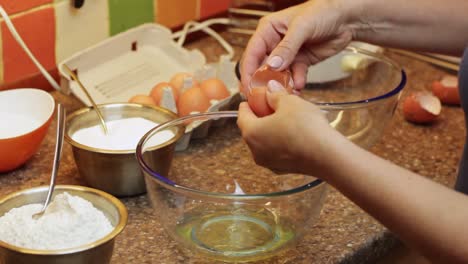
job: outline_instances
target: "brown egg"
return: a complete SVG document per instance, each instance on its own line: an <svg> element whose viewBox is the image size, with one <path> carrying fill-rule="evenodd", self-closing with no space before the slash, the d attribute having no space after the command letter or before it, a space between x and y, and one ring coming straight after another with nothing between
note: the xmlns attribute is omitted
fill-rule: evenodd
<svg viewBox="0 0 468 264"><path fill-rule="evenodd" d="M193 78L193 76L191 73L181 72L176 74L170 79L169 83L176 89L177 89L178 93L181 94L181 91L184 86L184 82L186 78ZM193 79L192 87L193 86L198 85L198 83L197 81Z"/></svg>
<svg viewBox="0 0 468 264"><path fill-rule="evenodd" d="M128 103L134 103L146 105L156 105L156 104L152 97L147 95L143 95L139 94L141 95L136 95L129 99Z"/></svg>
<svg viewBox="0 0 468 264"><path fill-rule="evenodd" d="M250 89L257 87L266 86L270 80L274 80L280 83L284 87L288 90L288 92L292 94L293 84L290 70L280 71L272 70L269 66L265 65L255 71L251 78L250 85Z"/></svg>
<svg viewBox="0 0 468 264"><path fill-rule="evenodd" d="M230 94L227 88L223 82L219 79L215 78L211 78L203 81L200 83L200 87L203 93L211 100L221 100L226 98L230 96Z"/></svg>
<svg viewBox="0 0 468 264"><path fill-rule="evenodd" d="M260 86L262 87L258 87L251 89L251 90L248 97L248 103L253 112L259 117L263 117L272 114L274 111L268 104L266 96L267 88L266 86Z"/></svg>
<svg viewBox="0 0 468 264"><path fill-rule="evenodd" d="M188 89L180 95L177 106L178 106L178 111L180 116L184 116L188 115L192 112L205 112L210 106L209 100L206 96L202 91L199 86L195 86Z"/></svg>
<svg viewBox="0 0 468 264"><path fill-rule="evenodd" d="M445 75L441 80L442 81L437 81L433 82L432 86L432 90L433 94L439 98L442 103L447 104L460 105L460 98L458 86L458 80L456 76L449 75Z"/></svg>
<svg viewBox="0 0 468 264"><path fill-rule="evenodd" d="M432 122L437 118L441 111L441 103L439 99L433 95L429 93L423 92L417 92L419 93L414 93L405 98L403 105L403 112L405 119L411 122L418 123L428 123Z"/></svg>
<svg viewBox="0 0 468 264"><path fill-rule="evenodd" d="M165 82L162 82L158 84L151 90L150 95L158 106L159 105L161 104L161 100L163 96L163 92L165 87L172 89L172 90L176 104L179 96L178 90L169 83Z"/></svg>

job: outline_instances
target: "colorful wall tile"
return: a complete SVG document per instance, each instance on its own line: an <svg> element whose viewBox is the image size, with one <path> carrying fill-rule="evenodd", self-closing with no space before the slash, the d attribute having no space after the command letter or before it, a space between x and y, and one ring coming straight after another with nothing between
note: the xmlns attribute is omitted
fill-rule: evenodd
<svg viewBox="0 0 468 264"><path fill-rule="evenodd" d="M49 3L52 3L52 0L0 0L0 4L9 15L23 11Z"/></svg>
<svg viewBox="0 0 468 264"><path fill-rule="evenodd" d="M4 82L4 67L3 60L4 62L3 55L3 45L0 45L0 84ZM3 40L1 32L0 32L0 43L3 43ZM1 31L1 27L0 26L0 31Z"/></svg>
<svg viewBox="0 0 468 264"><path fill-rule="evenodd" d="M186 22L192 20L196 20L198 13L198 5L197 0L156 0L158 8L157 13L157 18L156 22L171 28L183 25Z"/></svg>
<svg viewBox="0 0 468 264"><path fill-rule="evenodd" d="M55 4L56 28L56 62L57 64L77 52L93 45L109 37L109 25L108 2L104 0L87 0L82 7L78 9L73 7L71 0L67 0Z"/></svg>
<svg viewBox="0 0 468 264"><path fill-rule="evenodd" d="M73 7L73 0L0 0L0 4L10 14L14 24L27 45L43 66L57 78L57 64L74 54L119 33L144 23L156 22L173 29L181 26L188 21L208 18L223 13L230 7L232 0L85 0L83 6L78 9ZM26 54L16 42L11 35L5 24L0 19L0 90L9 88L22 87L26 85L42 88L48 86L47 82Z"/></svg>
<svg viewBox="0 0 468 264"><path fill-rule="evenodd" d="M110 34L113 35L147 22L154 22L154 11L153 0L108 0L109 6L110 30Z"/></svg>
<svg viewBox="0 0 468 264"><path fill-rule="evenodd" d="M54 10L51 6L30 12L25 13L13 18L12 20L17 30L22 37L24 41L31 51L45 68L49 70L55 68L55 21ZM35 74L39 72L36 67L27 55L21 48L8 30L4 22L1 22L1 30L3 50L3 55L4 77L5 82L12 82Z"/></svg>
<svg viewBox="0 0 468 264"><path fill-rule="evenodd" d="M200 0L200 18L202 19L206 18L223 13L224 12L231 6L232 0Z"/></svg>

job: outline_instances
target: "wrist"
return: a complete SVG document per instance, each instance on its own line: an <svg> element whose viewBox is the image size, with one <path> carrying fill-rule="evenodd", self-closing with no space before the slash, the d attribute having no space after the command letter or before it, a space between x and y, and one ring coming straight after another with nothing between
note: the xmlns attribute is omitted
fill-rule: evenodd
<svg viewBox="0 0 468 264"><path fill-rule="evenodd" d="M359 41L363 40L362 37L363 33L368 31L373 26L369 18L368 14L370 6L368 0L351 0L353 1L345 0L337 0L337 3L339 11L342 15L343 19L343 24L346 28L352 32L352 40Z"/></svg>
<svg viewBox="0 0 468 264"><path fill-rule="evenodd" d="M323 179L323 180L328 181L332 180L337 173L337 169L347 164L342 164L341 160L349 160L345 156L352 152L353 143L329 125L327 128L321 128L319 133L310 133L316 138L305 140L308 142L318 142L311 147L305 148L304 154L303 152L304 159L302 159L304 162L303 167L307 169L306 174Z"/></svg>

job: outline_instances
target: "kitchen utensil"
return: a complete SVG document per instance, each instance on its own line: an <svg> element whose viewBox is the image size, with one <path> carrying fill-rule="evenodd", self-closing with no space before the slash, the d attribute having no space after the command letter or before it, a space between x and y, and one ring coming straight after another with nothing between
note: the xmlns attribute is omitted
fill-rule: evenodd
<svg viewBox="0 0 468 264"><path fill-rule="evenodd" d="M104 132L106 134L108 134L108 129L102 114L92 97L89 93L88 91L81 82L76 74L65 64L64 63L64 67L68 73L72 78L74 80L78 83L78 85L82 90L85 94L87 98L91 103L99 118Z"/></svg>
<svg viewBox="0 0 468 264"><path fill-rule="evenodd" d="M255 164L246 145L243 141L235 123L237 115L236 111L225 111L192 115L167 122L158 126L145 135L138 145L136 155L145 176L148 194L153 206L156 217L171 237L191 256L195 253L219 260L236 262L253 261L271 256L294 245L318 218L325 196L326 185L319 179L302 175L277 175L270 171ZM165 172L152 164L151 146L150 142L157 132L199 122L208 122L212 120L226 120L225 126L213 128L207 137L191 142L187 149L173 154L171 170Z"/></svg>
<svg viewBox="0 0 468 264"><path fill-rule="evenodd" d="M395 111L403 89L406 84L406 74L394 61L381 54L354 47L348 47L341 53L342 57L353 56L360 61L359 67L347 69L347 76L335 81L317 83L307 79L306 88L301 91L301 97L314 103L324 111L331 124L335 129L360 146L367 149L374 145L380 138ZM341 67L341 64L334 67Z"/></svg>
<svg viewBox="0 0 468 264"><path fill-rule="evenodd" d="M51 200L53 192L55 187L56 177L58 172L63 145L63 141L66 111L61 104L57 104L57 120L56 139L56 143L52 170L49 188L45 202L43 207L41 211L33 215L33 218L38 218L42 216L46 210Z"/></svg>
<svg viewBox="0 0 468 264"><path fill-rule="evenodd" d="M135 157L135 148L124 150L107 150L81 144L73 139L73 134L78 130L99 124L99 120L93 112L92 108L87 107L78 110L67 116L66 125L65 140L72 145L73 154L80 176L83 177L90 186L103 190L117 196L129 196L141 194L146 192L144 179ZM147 106L138 104L122 103L115 104L106 104L100 105L101 109L109 122L115 120L126 118L139 117L158 123L163 123L178 117L175 114L164 108ZM184 133L184 129L182 128L174 128L174 138L162 145L155 147L152 151L152 158L151 163L156 167L164 171L168 171L170 164L170 159L175 147L175 143Z"/></svg>
<svg viewBox="0 0 468 264"><path fill-rule="evenodd" d="M26 88L21 88L17 89L0 91L0 173L15 169L22 165L32 157L38 150L46 135L49 126L51 122L55 107L55 102L53 97L48 93L40 89Z"/></svg>
<svg viewBox="0 0 468 264"><path fill-rule="evenodd" d="M112 256L115 238L124 228L127 222L128 213L123 203L116 198L104 192L94 189L82 186L64 185L56 185L54 195L66 192L75 196L79 196L89 201L108 218L114 229L106 236L92 243L73 248L58 250L33 250L12 245L4 242L0 240L0 261L4 264L16 264L20 263L37 264L47 264L51 263L58 264L102 264L109 263ZM14 208L29 204L38 203L42 203L46 198L48 191L48 186L42 186L18 191L0 199L0 216Z"/></svg>
<svg viewBox="0 0 468 264"><path fill-rule="evenodd" d="M390 50L398 54L402 55L422 61L450 70L459 72L459 64L455 62L451 61L449 61L436 57L410 51L398 49L392 49Z"/></svg>

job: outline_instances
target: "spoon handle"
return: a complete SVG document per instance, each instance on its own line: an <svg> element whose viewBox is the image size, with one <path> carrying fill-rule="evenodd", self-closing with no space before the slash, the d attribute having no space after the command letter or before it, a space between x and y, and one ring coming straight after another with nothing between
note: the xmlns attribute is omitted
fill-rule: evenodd
<svg viewBox="0 0 468 264"><path fill-rule="evenodd" d="M103 116L95 102L87 90L79 79L77 75L65 64L64 63L64 68L69 74L71 76L72 80L76 81L78 85L85 94L86 96L93 106L100 120L104 133L105 134L107 135L108 133L108 129Z"/></svg>
<svg viewBox="0 0 468 264"><path fill-rule="evenodd" d="M65 108L63 108L61 104L57 104L57 124L56 141L54 158L52 172L51 176L50 185L45 203L42 211L45 211L51 199L52 194L55 187L55 181L59 167L60 159L62 151L63 144L63 140L65 128L65 120L66 112Z"/></svg>

